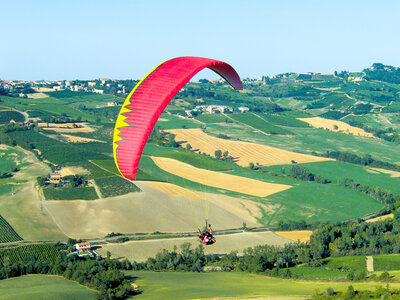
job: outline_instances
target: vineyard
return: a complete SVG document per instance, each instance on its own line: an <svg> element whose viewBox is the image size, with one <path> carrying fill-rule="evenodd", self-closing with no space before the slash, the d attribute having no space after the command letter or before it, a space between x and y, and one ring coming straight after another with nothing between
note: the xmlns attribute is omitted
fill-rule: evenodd
<svg viewBox="0 0 400 300"><path fill-rule="evenodd" d="M94 200L99 198L94 187L57 187L49 186L42 189L46 200L79 200L77 199L84 200Z"/></svg>
<svg viewBox="0 0 400 300"><path fill-rule="evenodd" d="M57 244L31 244L33 245L28 245L8 247L0 248L0 264L6 264L4 263L12 264L16 262L23 261L30 259L34 259L37 261L46 262L54 262L59 255L61 250L65 250L68 246Z"/></svg>
<svg viewBox="0 0 400 300"><path fill-rule="evenodd" d="M0 215L0 243L4 243L18 241L22 240L22 239L14 230L4 218Z"/></svg>
<svg viewBox="0 0 400 300"><path fill-rule="evenodd" d="M0 123L4 124L9 122L12 120L16 122L23 122L25 119L24 115L23 115L20 113L15 111L11 111L7 110L8 111L0 111Z"/></svg>
<svg viewBox="0 0 400 300"><path fill-rule="evenodd" d="M133 192L139 192L140 190L136 185L123 178L119 176L108 176L110 177L96 178L95 181L96 183L99 188L101 193L103 197L111 197L115 196L122 195Z"/></svg>

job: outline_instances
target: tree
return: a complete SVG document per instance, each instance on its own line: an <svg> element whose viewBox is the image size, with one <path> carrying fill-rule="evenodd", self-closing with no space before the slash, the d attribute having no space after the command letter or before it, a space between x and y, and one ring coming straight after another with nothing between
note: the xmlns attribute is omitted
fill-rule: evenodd
<svg viewBox="0 0 400 300"><path fill-rule="evenodd" d="M178 144L175 140L176 135L174 134L169 134L168 137L168 146L170 147L174 147L174 148L178 146Z"/></svg>
<svg viewBox="0 0 400 300"><path fill-rule="evenodd" d="M222 151L220 150L216 150L215 152L215 156L218 160L219 159L222 157Z"/></svg>
<svg viewBox="0 0 400 300"><path fill-rule="evenodd" d="M224 151L223 154L224 161L225 160L227 160L229 153L228 151Z"/></svg>
<svg viewBox="0 0 400 300"><path fill-rule="evenodd" d="M190 151L192 148L192 147L189 143L187 144L186 145L186 150Z"/></svg>

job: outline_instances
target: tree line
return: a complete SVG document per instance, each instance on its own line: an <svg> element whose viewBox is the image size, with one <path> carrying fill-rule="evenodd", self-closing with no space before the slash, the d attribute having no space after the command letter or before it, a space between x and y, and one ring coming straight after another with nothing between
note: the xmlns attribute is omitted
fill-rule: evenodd
<svg viewBox="0 0 400 300"><path fill-rule="evenodd" d="M138 270L167 270L200 271L204 265L213 264L218 266L225 271L243 271L253 273L259 273L286 278L294 277L288 268L301 264L307 264L311 266L321 266L325 258L336 256L367 255L379 254L400 253L400 214L395 212L395 218L371 223L358 221L343 223L317 225L308 243L295 243L287 244L283 247L264 245L246 248L241 256L236 251L220 256L206 256L201 245L194 250L190 249L190 244L183 245L179 253L176 248L171 252L164 250L158 253L154 258L150 258L144 263L133 263L132 268ZM302 222L295 225L301 228L307 228L306 224ZM359 275L353 275L354 280Z"/></svg>
<svg viewBox="0 0 400 300"><path fill-rule="evenodd" d="M324 184L326 184L330 182L329 180L320 175L312 173L310 170L304 167L296 165L297 166L292 166L291 169L290 175L292 178L304 181L313 181L317 183Z"/></svg>
<svg viewBox="0 0 400 300"><path fill-rule="evenodd" d="M53 261L42 261L38 260L33 257L27 258L23 261L18 261L11 264L6 262L0 264L0 280L30 274L60 275L67 279L75 281L98 291L97 299L124 299L137 293L132 287L130 282L126 279L123 270L128 270L132 269L132 265L127 260L123 261L104 259L97 260L83 259L79 258L76 254L69 255L62 253Z"/></svg>
<svg viewBox="0 0 400 300"><path fill-rule="evenodd" d="M394 204L396 201L400 201L400 195L394 194L391 192L378 186L369 187L368 185L356 183L353 179L345 178L344 181L344 186L349 188L355 191L363 193L375 199L380 202L385 204L390 205Z"/></svg>
<svg viewBox="0 0 400 300"><path fill-rule="evenodd" d="M352 153L347 152L335 151L327 151L326 153L321 156L323 156L328 158L332 158L336 160L354 164L366 166L379 168L391 170L396 171L400 171L400 166L390 163L374 159L371 155L367 154L362 157ZM312 153L315 154L317 153Z"/></svg>

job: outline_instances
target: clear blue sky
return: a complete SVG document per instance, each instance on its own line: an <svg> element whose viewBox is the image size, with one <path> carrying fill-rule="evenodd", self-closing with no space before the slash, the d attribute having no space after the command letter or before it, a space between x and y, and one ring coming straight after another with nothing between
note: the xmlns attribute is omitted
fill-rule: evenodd
<svg viewBox="0 0 400 300"><path fill-rule="evenodd" d="M222 1L212 0L194 1L188 0L138 1L134 0L98 1L36 1L2 0L0 11L1 42L0 47L0 79L48 80L59 79L130 78L139 79L156 65L164 60L179 56L200 56L218 59L228 62L244 77L256 78L262 75L273 75L286 72L302 72L313 71L330 74L335 70L359 71L375 62L400 66L400 1L298 1L238 0ZM208 72L203 72L200 77L215 76Z"/></svg>

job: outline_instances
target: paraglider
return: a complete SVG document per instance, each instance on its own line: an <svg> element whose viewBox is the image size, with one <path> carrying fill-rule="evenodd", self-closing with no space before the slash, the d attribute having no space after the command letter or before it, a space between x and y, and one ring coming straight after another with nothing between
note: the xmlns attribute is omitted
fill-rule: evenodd
<svg viewBox="0 0 400 300"><path fill-rule="evenodd" d="M199 235L198 235L200 243L207 245L211 245L215 243L216 241L216 240L213 235L212 232L211 224L208 224L208 227L207 225L208 221L206 219L206 225L203 231L202 232L199 228Z"/></svg>
<svg viewBox="0 0 400 300"><path fill-rule="evenodd" d="M172 99L187 82L196 74L204 68L209 68L225 79L235 90L242 90L242 84L239 76L235 70L227 63L217 60L199 57L178 57L164 62L157 66L142 79L133 89L124 102L117 119L114 131L113 142L113 153L115 162L118 169L123 176L129 179L135 179L140 158L147 140L153 128L159 117L165 108Z"/></svg>
<svg viewBox="0 0 400 300"><path fill-rule="evenodd" d="M152 130L159 117L167 105L185 84L196 74L204 68L209 68L218 74L223 78L236 90L242 90L242 83L238 74L229 64L218 60L198 57L179 57L164 62L157 66L142 79L134 88L128 96L123 104L117 119L114 131L113 142L113 154L116 165L120 173L126 178L131 179L135 179L139 162L145 145ZM203 231L199 231L199 239L202 244L211 245L217 241L212 234L211 224L207 229L207 220L206 227Z"/></svg>

